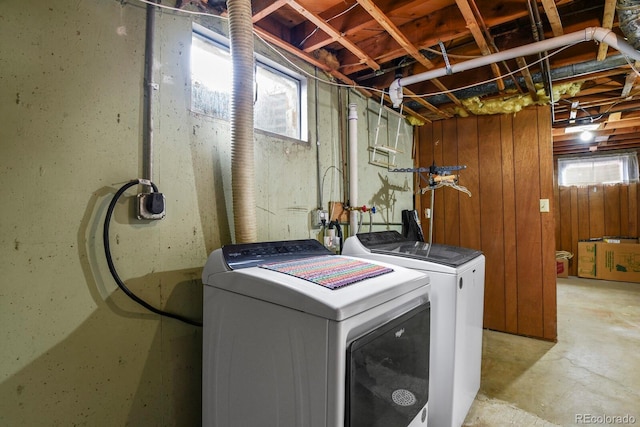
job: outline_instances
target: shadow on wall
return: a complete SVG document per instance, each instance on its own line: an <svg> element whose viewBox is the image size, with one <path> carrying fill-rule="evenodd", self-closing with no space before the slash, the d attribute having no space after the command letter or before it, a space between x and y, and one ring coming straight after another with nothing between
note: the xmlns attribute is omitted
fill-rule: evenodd
<svg viewBox="0 0 640 427"><path fill-rule="evenodd" d="M131 300L120 290L114 291L113 279L108 274L104 277L99 273L106 271L101 241L95 238L101 234L106 209L114 192L112 188L104 187L94 193L88 203L77 234L79 262L86 282L77 284L78 291L89 290L96 308L75 330L60 330L57 343L0 384L0 425L13 426L31 425L152 426L192 426L201 424L201 395L202 329L150 313ZM202 297L201 268L181 270L158 272L126 280L126 284L143 299L158 307L199 320L202 314ZM126 223L134 216L125 209L116 209L116 221ZM74 283L59 292L74 290ZM122 203L134 204L123 197ZM24 339L39 340L36 335ZM58 319L52 315L51 322Z"/></svg>
<svg viewBox="0 0 640 427"><path fill-rule="evenodd" d="M232 219L232 211L228 212L224 189L228 188L231 192L231 170L225 170L224 160L230 162L230 142L220 135L214 120L203 117L204 122L215 129L212 136L203 130L200 125L193 125L193 130L190 137L193 170L197 178L194 184L197 197L200 221L205 241L205 246L208 254L225 244L232 243L232 225L229 220Z"/></svg>
<svg viewBox="0 0 640 427"><path fill-rule="evenodd" d="M378 212L382 216L385 223L389 223L393 222L395 207L397 201L396 192L406 192L410 190L407 178L405 176L403 186L393 183L389 176L384 176L378 172L378 176L381 182L378 191L371 197L371 204L377 208ZM395 174L399 178L403 176L399 174Z"/></svg>
<svg viewBox="0 0 640 427"><path fill-rule="evenodd" d="M124 317L110 309L114 305L125 308L127 302L122 292L116 292L110 300L103 303L71 334L21 370L0 384L0 424L8 426L28 425L157 426L167 425L192 426L201 424L201 374L202 330L171 319L158 320L158 315L141 314L122 308L129 315ZM170 299L182 301L196 284L191 280L177 285ZM168 272L155 275L164 278L175 275L183 276L191 272ZM146 282L149 278L144 277L134 281Z"/></svg>

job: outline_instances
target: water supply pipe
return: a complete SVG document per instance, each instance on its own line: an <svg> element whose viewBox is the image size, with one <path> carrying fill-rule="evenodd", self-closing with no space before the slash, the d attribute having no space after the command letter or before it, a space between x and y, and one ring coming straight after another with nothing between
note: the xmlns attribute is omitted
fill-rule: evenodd
<svg viewBox="0 0 640 427"><path fill-rule="evenodd" d="M354 102L349 105L349 113L348 117L349 125L349 202L350 206L358 206L358 126L357 128L358 120L357 106ZM350 234L355 236L358 226L358 219L359 211L355 210L350 210L349 222L350 226Z"/></svg>
<svg viewBox="0 0 640 427"><path fill-rule="evenodd" d="M548 39L527 45L476 58L446 67L427 71L422 73L397 79L392 82L389 89L389 94L395 108L400 106L403 96L402 87L459 72L466 71L499 62L551 50L581 42L594 40L605 43L630 58L640 61L640 52L635 49L628 43L609 29L598 27L589 27L584 30L579 31Z"/></svg>
<svg viewBox="0 0 640 427"><path fill-rule="evenodd" d="M230 43L233 70L230 117L231 127L231 154L233 209L235 236L235 243L248 243L257 241L255 188L254 147L254 115L253 111L254 95L254 45L251 4L250 0L227 0Z"/></svg>

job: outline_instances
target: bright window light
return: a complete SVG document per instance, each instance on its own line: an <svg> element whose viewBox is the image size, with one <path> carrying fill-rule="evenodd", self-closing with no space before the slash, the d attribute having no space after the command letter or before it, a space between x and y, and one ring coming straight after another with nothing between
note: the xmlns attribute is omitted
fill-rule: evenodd
<svg viewBox="0 0 640 427"><path fill-rule="evenodd" d="M257 94L254 106L254 128L294 139L307 140L306 95L306 78L295 73L276 63L258 55L256 62L256 82ZM232 63L228 48L218 36L210 37L207 29L198 30L194 28L191 51L191 73L192 111L229 121L232 73Z"/></svg>
<svg viewBox="0 0 640 427"><path fill-rule="evenodd" d="M603 155L583 157L567 157L558 159L558 184L561 186L583 186L601 184L612 184L638 182L638 165L637 154L634 152L610 155Z"/></svg>

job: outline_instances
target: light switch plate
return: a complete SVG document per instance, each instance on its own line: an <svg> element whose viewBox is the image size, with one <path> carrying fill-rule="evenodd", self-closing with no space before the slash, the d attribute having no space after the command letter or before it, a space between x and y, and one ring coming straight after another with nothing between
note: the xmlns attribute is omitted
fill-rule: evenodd
<svg viewBox="0 0 640 427"><path fill-rule="evenodd" d="M540 199L540 212L550 212L549 199Z"/></svg>

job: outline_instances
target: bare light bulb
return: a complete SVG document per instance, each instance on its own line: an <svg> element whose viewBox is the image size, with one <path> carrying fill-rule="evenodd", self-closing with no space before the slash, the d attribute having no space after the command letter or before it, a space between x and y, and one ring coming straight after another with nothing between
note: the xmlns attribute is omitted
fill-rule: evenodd
<svg viewBox="0 0 640 427"><path fill-rule="evenodd" d="M580 135L580 139L585 142L591 141L593 137L593 133L589 131L583 131Z"/></svg>

